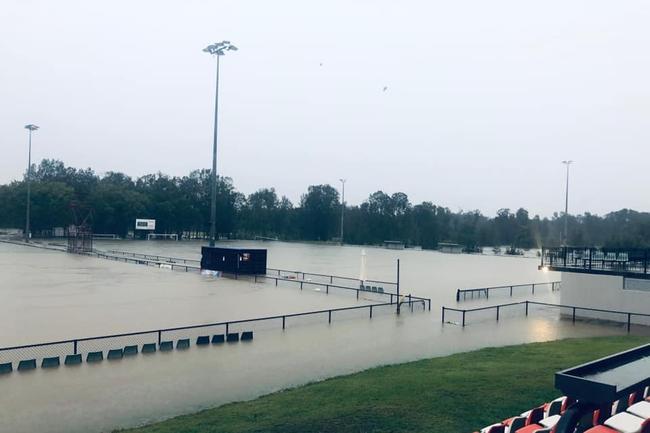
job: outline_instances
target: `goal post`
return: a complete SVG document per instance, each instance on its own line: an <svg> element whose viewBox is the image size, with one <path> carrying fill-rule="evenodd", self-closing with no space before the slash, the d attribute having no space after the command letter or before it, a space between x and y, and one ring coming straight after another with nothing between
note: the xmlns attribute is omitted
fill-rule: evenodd
<svg viewBox="0 0 650 433"><path fill-rule="evenodd" d="M168 234L152 233L148 233L147 236L147 240L172 240L177 241L178 239L178 235L174 233L175 234Z"/></svg>

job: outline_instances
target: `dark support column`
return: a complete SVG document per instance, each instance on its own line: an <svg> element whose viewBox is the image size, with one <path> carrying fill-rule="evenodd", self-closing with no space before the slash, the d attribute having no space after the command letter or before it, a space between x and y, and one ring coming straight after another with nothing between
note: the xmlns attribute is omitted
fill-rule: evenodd
<svg viewBox="0 0 650 433"><path fill-rule="evenodd" d="M497 304L496 311L496 320L499 321L499 316L500 308Z"/></svg>
<svg viewBox="0 0 650 433"><path fill-rule="evenodd" d="M78 341L76 340L74 340L74 352L73 352L75 355L78 354Z"/></svg>
<svg viewBox="0 0 650 433"><path fill-rule="evenodd" d="M456 302L459 302L460 300L460 289L457 289L456 298Z"/></svg>
<svg viewBox="0 0 650 433"><path fill-rule="evenodd" d="M330 323L331 325L332 315L332 310L329 310L328 313L328 323Z"/></svg>
<svg viewBox="0 0 650 433"><path fill-rule="evenodd" d="M285 316L282 316L282 328L284 331L285 327L285 324L286 320Z"/></svg>
<svg viewBox="0 0 650 433"><path fill-rule="evenodd" d="M597 409L597 406L578 402L567 409L563 416L559 419L556 429L556 433L572 433L574 432L579 421L587 414Z"/></svg>
<svg viewBox="0 0 650 433"><path fill-rule="evenodd" d="M162 339L161 336L162 332L160 329L158 332L158 344L160 345Z"/></svg>
<svg viewBox="0 0 650 433"><path fill-rule="evenodd" d="M441 318L441 323L445 324L445 307L443 306L441 307L442 311Z"/></svg>
<svg viewBox="0 0 650 433"><path fill-rule="evenodd" d="M465 324L465 318L466 312L464 309L462 312L462 325L464 328Z"/></svg>
<svg viewBox="0 0 650 433"><path fill-rule="evenodd" d="M631 313L627 313L627 332L629 333L631 329Z"/></svg>
<svg viewBox="0 0 650 433"><path fill-rule="evenodd" d="M510 297L512 297L513 291L513 286L510 286Z"/></svg>
<svg viewBox="0 0 650 433"><path fill-rule="evenodd" d="M525 301L525 315L528 316L529 305L529 301Z"/></svg>
<svg viewBox="0 0 650 433"><path fill-rule="evenodd" d="M369 318L373 318L372 317L373 306L371 305L369 309Z"/></svg>
<svg viewBox="0 0 650 433"><path fill-rule="evenodd" d="M572 309L572 322L575 323L576 317L576 309L574 306Z"/></svg>

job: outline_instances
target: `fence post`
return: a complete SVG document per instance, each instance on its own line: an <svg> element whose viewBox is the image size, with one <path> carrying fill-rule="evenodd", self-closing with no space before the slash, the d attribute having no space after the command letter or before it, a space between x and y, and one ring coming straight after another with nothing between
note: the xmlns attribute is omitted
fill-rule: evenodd
<svg viewBox="0 0 650 433"><path fill-rule="evenodd" d="M428 310L431 311L431 299L428 299Z"/></svg>
<svg viewBox="0 0 650 433"><path fill-rule="evenodd" d="M284 331L285 327L285 321L286 317L284 316L282 316L282 328Z"/></svg>
<svg viewBox="0 0 650 433"><path fill-rule="evenodd" d="M278 284L278 278L276 278L275 281L275 285L277 288Z"/></svg>
<svg viewBox="0 0 650 433"><path fill-rule="evenodd" d="M529 301L527 299L525 302L525 315L528 316L529 305Z"/></svg>
<svg viewBox="0 0 650 433"><path fill-rule="evenodd" d="M78 354L78 341L76 340L74 340L74 353L75 355Z"/></svg>
<svg viewBox="0 0 650 433"><path fill-rule="evenodd" d="M326 285L326 294L329 294L329 285Z"/></svg>
<svg viewBox="0 0 650 433"><path fill-rule="evenodd" d="M358 301L359 297L359 289L356 289L356 298ZM391 305L392 303L392 293L391 295Z"/></svg>
<svg viewBox="0 0 650 433"><path fill-rule="evenodd" d="M332 315L332 310L329 310L328 313L328 323L332 324L331 323Z"/></svg>
<svg viewBox="0 0 650 433"><path fill-rule="evenodd" d="M532 287L532 293L534 296L535 290L535 285L533 282Z"/></svg>
<svg viewBox="0 0 650 433"><path fill-rule="evenodd" d="M510 297L512 297L513 291L513 286L510 286Z"/></svg>
<svg viewBox="0 0 650 433"><path fill-rule="evenodd" d="M497 305L496 308L496 321L499 321L499 318L500 306Z"/></svg>
<svg viewBox="0 0 650 433"><path fill-rule="evenodd" d="M460 300L460 289L457 289L456 298L456 302L459 302ZM391 298L392 300L392 296L391 294Z"/></svg>
<svg viewBox="0 0 650 433"><path fill-rule="evenodd" d="M442 311L441 318L441 323L445 324L445 307L443 306L441 307Z"/></svg>
<svg viewBox="0 0 650 433"><path fill-rule="evenodd" d="M160 330L158 330L158 345L160 345L161 341L161 337L162 331Z"/></svg>
<svg viewBox="0 0 650 433"><path fill-rule="evenodd" d="M300 290L303 290L303 281L301 281L300 284Z"/></svg>
<svg viewBox="0 0 650 433"><path fill-rule="evenodd" d="M627 313L627 332L629 333L631 329L631 313Z"/></svg>
<svg viewBox="0 0 650 433"><path fill-rule="evenodd" d="M372 315L373 307L374 306L370 305L369 312L369 318L372 318Z"/></svg>
<svg viewBox="0 0 650 433"><path fill-rule="evenodd" d="M572 310L572 321L575 325L576 315L576 307L573 307Z"/></svg>
<svg viewBox="0 0 650 433"><path fill-rule="evenodd" d="M485 291L486 295L486 299L489 299L489 288L486 288Z"/></svg>
<svg viewBox="0 0 650 433"><path fill-rule="evenodd" d="M227 338L227 334L229 333L229 324L227 321L226 326L226 336Z"/></svg>
<svg viewBox="0 0 650 433"><path fill-rule="evenodd" d="M462 327L465 327L465 320L466 310L463 310L462 313Z"/></svg>
<svg viewBox="0 0 650 433"><path fill-rule="evenodd" d="M412 297L410 293L409 296L409 301L411 312L413 312L413 310Z"/></svg>

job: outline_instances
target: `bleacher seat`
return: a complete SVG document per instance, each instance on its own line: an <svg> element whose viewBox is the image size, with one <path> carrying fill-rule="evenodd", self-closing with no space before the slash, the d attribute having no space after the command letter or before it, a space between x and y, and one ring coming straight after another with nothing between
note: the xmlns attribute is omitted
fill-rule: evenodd
<svg viewBox="0 0 650 433"><path fill-rule="evenodd" d="M35 369L36 367L36 360L34 359L30 359L28 360L21 360L18 365L18 371L29 370Z"/></svg>
<svg viewBox="0 0 650 433"><path fill-rule="evenodd" d="M138 351L138 346L136 345L129 345L124 347L123 354L125 356L132 356L137 355Z"/></svg>
<svg viewBox="0 0 650 433"><path fill-rule="evenodd" d="M650 402L645 401L641 401L628 407L627 412L642 418L646 419L650 419Z"/></svg>
<svg viewBox="0 0 650 433"><path fill-rule="evenodd" d="M109 350L107 355L107 359L111 360L122 359L124 354L122 349L113 349Z"/></svg>
<svg viewBox="0 0 650 433"><path fill-rule="evenodd" d="M13 367L11 362L7 362L9 363L4 363L0 364L0 374L5 374L9 373L13 371Z"/></svg>
<svg viewBox="0 0 650 433"><path fill-rule="evenodd" d="M210 337L208 336L198 336L196 340L196 345L208 345L210 342Z"/></svg>
<svg viewBox="0 0 650 433"><path fill-rule="evenodd" d="M142 352L143 354L156 352L156 344L154 343L144 343L142 347Z"/></svg>
<svg viewBox="0 0 650 433"><path fill-rule="evenodd" d="M599 425L589 429L584 433L650 433L650 419L644 419L627 412L620 412L606 420L603 425Z"/></svg>
<svg viewBox="0 0 650 433"><path fill-rule="evenodd" d="M225 342L225 338L224 334L215 334L217 335L213 335L211 342L213 344L220 344Z"/></svg>
<svg viewBox="0 0 650 433"><path fill-rule="evenodd" d="M57 355L57 357L47 357L42 359L41 368L55 368L60 366L60 359Z"/></svg>
<svg viewBox="0 0 650 433"><path fill-rule="evenodd" d="M64 362L65 366L73 365L77 365L82 363L82 355L80 354L69 354L71 355L66 355Z"/></svg>
<svg viewBox="0 0 650 433"><path fill-rule="evenodd" d="M178 350L184 350L189 348L190 346L190 340L188 339L180 339L177 341L176 348Z"/></svg>
<svg viewBox="0 0 650 433"><path fill-rule="evenodd" d="M162 341L161 343L160 341L159 347L160 351L169 351L173 350L173 341Z"/></svg>
<svg viewBox="0 0 650 433"><path fill-rule="evenodd" d="M103 360L103 352L101 351L98 351L94 352L90 352L87 354L86 361L87 363L98 362L99 362Z"/></svg>
<svg viewBox="0 0 650 433"><path fill-rule="evenodd" d="M248 341L253 340L253 331L243 331L241 334L241 341Z"/></svg>

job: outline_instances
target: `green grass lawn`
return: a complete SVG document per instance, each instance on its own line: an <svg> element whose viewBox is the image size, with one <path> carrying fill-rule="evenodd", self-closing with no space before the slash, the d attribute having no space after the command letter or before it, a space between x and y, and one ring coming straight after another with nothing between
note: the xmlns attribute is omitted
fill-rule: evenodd
<svg viewBox="0 0 650 433"><path fill-rule="evenodd" d="M603 338L574 339L499 348L491 348L439 358L377 368L308 385L261 397L251 401L230 404L129 431L144 433L195 433L220 432L235 433L244 432L311 433L320 432L343 433L415 432L422 433L469 433L481 427L519 413L558 396L559 392L553 387L554 373L559 370L649 342L647 337L620 336Z"/></svg>

